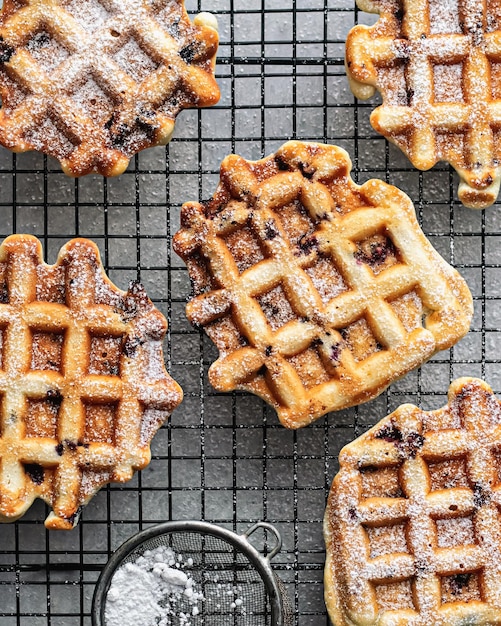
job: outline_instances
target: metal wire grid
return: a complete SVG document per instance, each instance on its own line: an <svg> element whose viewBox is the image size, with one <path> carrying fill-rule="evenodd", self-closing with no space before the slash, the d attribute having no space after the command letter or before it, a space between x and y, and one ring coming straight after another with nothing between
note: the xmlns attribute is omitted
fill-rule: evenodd
<svg viewBox="0 0 501 626"><path fill-rule="evenodd" d="M26 231L41 237L49 262L54 262L59 247L72 236L86 236L98 242L109 277L124 289L130 279L139 278L170 322L165 348L168 369L185 390L185 401L153 441L151 465L126 485L105 487L84 510L79 527L69 533L49 533L44 529L45 506L38 501L17 524L0 526L0 626L90 626L90 601L99 571L114 549L137 530L170 519L205 519L242 532L257 519L274 523L283 535L284 549L273 562L289 593L296 612L296 626L327 625L322 582L324 557L321 525L327 492L336 470L339 449L404 401L416 402L426 409L442 406L450 380L460 375L480 375L500 391L501 216L496 206L484 212L469 211L456 202L456 177L446 165L421 174L400 153L372 131L368 119L378 97L367 103L356 102L349 92L343 68L344 40L353 24L374 19L354 9L354 0L192 0L185 3L191 13L209 9L219 17L221 40L217 73L223 96L219 105L209 110L183 112L178 119L175 138L167 148L150 149L136 157L122 178L106 180L93 176L77 180L66 179L55 162L39 154L14 155L0 149L0 236ZM211 197L217 183L219 163L227 153L236 152L249 159L265 156L291 137L331 142L346 148L354 160L353 178L362 182L374 175L400 187L412 197L423 229L437 249L459 269L468 282L476 304L471 333L454 348L437 356L369 404L333 414L296 433L281 428L274 412L256 397L238 393L227 395L216 393L207 382L207 367L217 355L209 340L188 324L183 311L190 288L186 270L167 244L178 227L179 208L183 201Z"/></svg>

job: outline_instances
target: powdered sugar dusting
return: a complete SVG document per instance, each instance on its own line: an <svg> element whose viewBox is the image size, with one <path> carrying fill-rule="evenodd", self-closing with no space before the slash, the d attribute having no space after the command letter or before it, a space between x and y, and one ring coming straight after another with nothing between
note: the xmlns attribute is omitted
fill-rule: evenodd
<svg viewBox="0 0 501 626"><path fill-rule="evenodd" d="M143 414L141 423L140 446L147 446L161 425L165 422L169 415L169 412L153 408L147 408Z"/></svg>
<svg viewBox="0 0 501 626"><path fill-rule="evenodd" d="M122 69L130 75L132 79L139 83L143 81L147 76L157 69L159 63L155 63L151 57L147 55L143 49L138 44L135 40L131 39L123 46L119 50L114 56L115 61L122 67Z"/></svg>
<svg viewBox="0 0 501 626"><path fill-rule="evenodd" d="M218 574L215 574L209 586L211 595L210 599L215 609L224 613L233 613L235 617L239 615L243 617L247 615L247 608L244 601L244 593L242 585L226 582L220 580Z"/></svg>
<svg viewBox="0 0 501 626"><path fill-rule="evenodd" d="M111 117L113 110L113 103L100 86L92 77L82 85L78 87L72 95L72 99L78 107L82 109L85 114L91 116L95 119L106 121Z"/></svg>
<svg viewBox="0 0 501 626"><path fill-rule="evenodd" d="M349 177L350 163L344 151L331 146L293 141L287 143L273 155L252 164L238 156L227 157L221 167L221 181L212 199L202 204L188 203L183 206L181 218L182 228L174 237L174 250L186 261L194 286L194 296L186 311L191 322L204 327L221 354L209 371L210 383L219 390L248 389L273 403L286 426L300 427L331 410L338 410L379 394L386 385L429 357L447 335L449 347L466 332L472 315L471 297L464 282L457 273L450 274L419 229L410 201L376 180L358 188ZM434 317L422 315L432 308ZM391 204L392 217L384 213Z"/></svg>
<svg viewBox="0 0 501 626"><path fill-rule="evenodd" d="M182 399L182 391L165 370L162 347L167 326L165 318L154 306L141 285L132 282L126 294L114 286L105 274L96 245L86 239L75 239L62 248L55 266L43 263L41 243L30 235L15 235L4 241L0 274L3 280L0 298L6 321L2 331L2 343L9 347L1 354L5 375L1 389L3 413L0 417L0 457L2 461L1 493L11 493L6 516L16 519L26 508L26 503L37 497L43 498L56 511L47 521L50 527L72 528L79 509L110 478L122 482L131 478L134 470L144 468L150 460L149 445L154 434ZM28 454L32 466L51 468L51 473L32 469L26 488L12 486L24 476L22 455ZM41 433L45 437L42 446L36 435ZM0 501L0 520L3 514Z"/></svg>
<svg viewBox="0 0 501 626"><path fill-rule="evenodd" d="M429 0L429 9L430 29L432 34L447 33L460 33L461 29L459 19L459 0Z"/></svg>
<svg viewBox="0 0 501 626"><path fill-rule="evenodd" d="M64 61L68 58L68 52L65 47L58 42L51 34L45 31L40 31L33 36L27 44L27 49L35 60L44 68L45 72L51 72Z"/></svg>
<svg viewBox="0 0 501 626"><path fill-rule="evenodd" d="M476 543L472 517L465 517L465 518L442 520L437 520L437 542L439 547L444 548L450 548L456 546L474 545Z"/></svg>
<svg viewBox="0 0 501 626"><path fill-rule="evenodd" d="M0 66L0 98L9 105L3 112L0 128L0 144L18 151L34 149L59 158L66 173L76 176L97 172L108 176L122 174L132 155L147 147L167 143L172 134L177 113L184 108L213 105L219 100L219 90L214 77L214 67L218 41L217 30L204 19L191 23L182 1L149 3L132 0L109 2L95 0L71 1L47 0L47 11L41 24L38 16L29 14L38 10L37 3L12 3L9 12L0 13L0 37L6 53ZM14 72L8 67L12 57L23 57L29 62L19 61ZM86 92L90 95L89 103L85 103ZM18 17L21 10L25 18Z"/></svg>
<svg viewBox="0 0 501 626"><path fill-rule="evenodd" d="M204 597L196 582L190 575L191 558L185 559L166 546L160 546L155 549L146 551L134 561L126 563L117 570L113 577L107 595L105 609L105 626L123 626L129 624L136 626L170 626L174 623L180 626L192 626L193 620L200 612Z"/></svg>
<svg viewBox="0 0 501 626"><path fill-rule="evenodd" d="M144 346L146 360L147 364L145 374L151 382L165 380L166 374L163 358L162 343L159 341L148 341Z"/></svg>
<svg viewBox="0 0 501 626"><path fill-rule="evenodd" d="M99 0L86 0L84 3L80 0L71 0L67 5L69 11L76 20L85 28L93 31L102 27L109 16L109 14Z"/></svg>
<svg viewBox="0 0 501 626"><path fill-rule="evenodd" d="M372 113L371 122L375 129L401 147L416 167L426 171L438 161L447 161L455 167L461 179L458 196L465 205L474 208L485 208L493 203L499 191L501 149L495 139L497 126L496 111L499 104L499 27L496 3L453 0L428 0L422 3L404 2L381 2L381 19L371 28L360 26L352 30L347 49L347 66L351 87L359 97L366 98L372 95L374 86L381 92L384 103Z"/></svg>
<svg viewBox="0 0 501 626"><path fill-rule="evenodd" d="M463 87L463 63L457 64L437 65L433 67L434 89L434 96L435 102L464 102Z"/></svg>
<svg viewBox="0 0 501 626"><path fill-rule="evenodd" d="M340 603L350 607L350 621L362 625L368 612L374 614L371 623L407 623L406 609L414 610L413 626L426 626L441 623L443 606L448 604L448 624L468 624L475 613L475 623L486 625L501 620L499 565L501 550L499 539L500 512L496 503L501 485L499 450L501 446L501 435L498 427L501 404L487 384L479 379L464 378L453 382L449 391L449 405L427 413L409 405L403 405L368 432L346 446L340 455L341 469L333 484L326 514L326 540L330 563L326 572L327 594L338 594ZM386 475L391 469L398 481L399 490L390 492ZM480 612L469 605L473 600L479 602Z"/></svg>

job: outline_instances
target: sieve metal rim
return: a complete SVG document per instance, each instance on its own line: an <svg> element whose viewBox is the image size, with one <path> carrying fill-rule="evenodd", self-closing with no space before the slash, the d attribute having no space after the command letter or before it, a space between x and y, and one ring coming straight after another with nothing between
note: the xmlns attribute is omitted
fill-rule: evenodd
<svg viewBox="0 0 501 626"><path fill-rule="evenodd" d="M283 593L271 566L271 561L281 549L282 541L279 531L271 524L267 522L257 522L241 534L212 523L201 521L185 520L183 521L171 521L152 526L135 534L118 547L107 562L102 570L95 587L93 597L91 614L92 626L106 626L104 615L106 596L114 574L126 558L142 544L156 537L177 533L188 532L211 535L230 544L247 557L258 572L265 585L270 600L272 622L273 626L285 626L285 611L282 599ZM276 544L267 555L263 555L248 541L248 537L260 528L271 532L275 536Z"/></svg>

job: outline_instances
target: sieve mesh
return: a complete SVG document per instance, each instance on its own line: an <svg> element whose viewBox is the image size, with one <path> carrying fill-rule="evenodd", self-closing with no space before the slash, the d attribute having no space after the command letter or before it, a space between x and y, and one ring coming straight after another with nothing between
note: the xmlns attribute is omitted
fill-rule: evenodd
<svg viewBox="0 0 501 626"><path fill-rule="evenodd" d="M222 537L212 535L204 531L175 530L155 535L140 544L119 561L113 574L127 563L135 563L143 555L160 547L170 548L182 564L183 570L193 581L193 590L202 593L204 598L198 607L200 611L198 615L191 616L192 607L187 599L180 594L175 600L175 615L172 619L172 626L179 626L186 623L184 615L190 615L188 623L192 626L278 626L288 626L292 624L292 608L284 585L272 572L267 565L264 572L258 570L253 553L247 551L244 543L241 549ZM278 595L283 614L279 620L271 598ZM106 590L101 610L101 626L106 626Z"/></svg>

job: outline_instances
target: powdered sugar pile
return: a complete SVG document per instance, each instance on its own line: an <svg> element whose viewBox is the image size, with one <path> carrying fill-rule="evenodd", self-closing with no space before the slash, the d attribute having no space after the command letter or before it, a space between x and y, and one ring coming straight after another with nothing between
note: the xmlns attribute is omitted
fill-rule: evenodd
<svg viewBox="0 0 501 626"><path fill-rule="evenodd" d="M152 550L146 551L134 561L122 565L113 576L107 596L105 610L105 626L170 626L173 617L180 626L192 626L192 617L196 617L200 611L199 603L204 601L203 594L197 590L197 585L187 571L193 563L190 558L184 559L182 555L176 555L173 550L165 546L160 546Z"/></svg>

